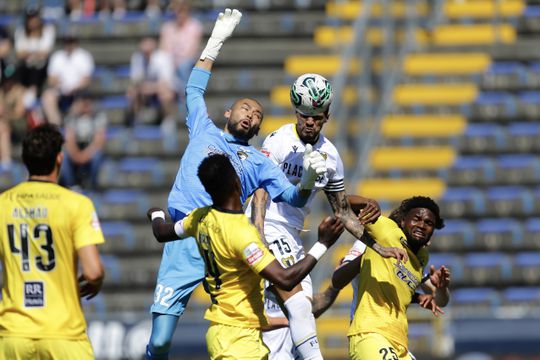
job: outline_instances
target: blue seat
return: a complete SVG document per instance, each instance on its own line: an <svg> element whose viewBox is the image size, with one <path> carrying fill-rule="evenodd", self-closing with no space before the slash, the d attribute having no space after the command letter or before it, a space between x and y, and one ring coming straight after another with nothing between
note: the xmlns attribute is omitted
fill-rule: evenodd
<svg viewBox="0 0 540 360"><path fill-rule="evenodd" d="M515 168L524 168L539 167L539 161L538 157L533 155L527 154L511 154L507 155L501 155L496 158L497 166L504 169Z"/></svg>
<svg viewBox="0 0 540 360"><path fill-rule="evenodd" d="M516 266L523 267L538 267L540 271L540 252L522 252L514 255L514 263Z"/></svg>
<svg viewBox="0 0 540 360"><path fill-rule="evenodd" d="M478 241L482 246L495 249L506 248L513 248L520 245L523 240L523 229L520 222L516 220L508 218L498 218L494 219L481 219L476 222L476 230L478 234Z"/></svg>
<svg viewBox="0 0 540 360"><path fill-rule="evenodd" d="M518 97L520 102L528 104L540 104L540 91L526 91L519 93Z"/></svg>
<svg viewBox="0 0 540 360"><path fill-rule="evenodd" d="M129 78L130 74L130 66L128 65L120 65L122 66L117 66L114 70L114 74L116 77Z"/></svg>
<svg viewBox="0 0 540 360"><path fill-rule="evenodd" d="M126 249L132 249L135 244L135 235L132 228L131 224L129 222L121 221L106 221L101 224L102 230L104 235L106 239L113 238L121 238Z"/></svg>
<svg viewBox="0 0 540 360"><path fill-rule="evenodd" d="M472 246L474 239L474 232L472 224L468 221L459 219L447 219L445 222L445 227L437 232L432 242L432 246L437 249L445 248L445 250L452 249L456 249L458 250Z"/></svg>
<svg viewBox="0 0 540 360"><path fill-rule="evenodd" d="M503 301L509 303L536 303L540 302L540 287L510 287L502 290L501 296Z"/></svg>
<svg viewBox="0 0 540 360"><path fill-rule="evenodd" d="M434 253L436 252L430 254L428 265L425 269L429 269L429 266L432 265L438 268L443 265L451 270L453 279L457 281L461 280L463 275L463 266L462 262L460 258L457 254L448 252Z"/></svg>
<svg viewBox="0 0 540 360"><path fill-rule="evenodd" d="M100 215L103 215L103 219L116 220L122 220L133 217L142 218L146 217L146 212L149 207L149 201L146 195L143 191L136 189L113 189L105 192L101 198Z"/></svg>
<svg viewBox="0 0 540 360"><path fill-rule="evenodd" d="M536 232L540 233L540 218L529 218L525 223L525 227L526 231L531 232ZM538 189L538 192L540 192L540 189Z"/></svg>
<svg viewBox="0 0 540 360"><path fill-rule="evenodd" d="M104 254L100 256L107 274L107 280L116 283L120 282L121 278L121 268L117 257L113 255Z"/></svg>
<svg viewBox="0 0 540 360"><path fill-rule="evenodd" d="M456 217L466 215L474 215L483 214L485 210L485 205L484 194L478 189L474 187L448 187L442 197L440 205L443 213Z"/></svg>
<svg viewBox="0 0 540 360"><path fill-rule="evenodd" d="M492 63L486 73L499 75L514 74L519 74L524 71L524 66L522 63L514 61L497 61Z"/></svg>
<svg viewBox="0 0 540 360"><path fill-rule="evenodd" d="M531 62L528 67L529 70L536 73L540 73L540 61L533 61L535 62Z"/></svg>
<svg viewBox="0 0 540 360"><path fill-rule="evenodd" d="M475 185L479 182L491 182L494 177L494 163L491 157L479 155L465 155L463 156L458 156L455 160L448 172L448 180L450 183L454 183L462 185Z"/></svg>
<svg viewBox="0 0 540 360"><path fill-rule="evenodd" d="M103 110L120 109L124 109L128 106L128 102L127 98L123 95L115 95L111 96L107 96L101 99L98 104L98 107Z"/></svg>
<svg viewBox="0 0 540 360"><path fill-rule="evenodd" d="M529 189L521 186L494 186L488 188L486 191L486 208L491 210L491 213L495 216L513 216L528 215L532 213L534 208L533 197Z"/></svg>
<svg viewBox="0 0 540 360"><path fill-rule="evenodd" d="M525 9L523 13L523 16L529 18L535 18L540 17L540 6L536 5L528 5Z"/></svg>
<svg viewBox="0 0 540 360"><path fill-rule="evenodd" d="M512 272L512 267L509 257L505 254L498 252L479 252L477 253L470 253L465 255L463 260L464 272L464 277L467 281L476 285L483 286L493 284L499 284L510 279Z"/></svg>
<svg viewBox="0 0 540 360"><path fill-rule="evenodd" d="M159 126L154 126L138 125L133 128L132 136L137 140L161 140L163 139L163 135Z"/></svg>
<svg viewBox="0 0 540 360"><path fill-rule="evenodd" d="M528 122L522 122L518 123L513 123L509 124L508 129L509 134L513 136L535 136L540 135L540 123Z"/></svg>
<svg viewBox="0 0 540 360"><path fill-rule="evenodd" d="M481 287L477 287L475 288L460 288L452 291L452 299L451 304L474 304L485 303L493 305L498 303L498 295L497 291L491 288Z"/></svg>
<svg viewBox="0 0 540 360"><path fill-rule="evenodd" d="M513 100L511 94L506 92L490 91L483 91L485 92L480 92L474 102L479 105L506 105L508 102Z"/></svg>

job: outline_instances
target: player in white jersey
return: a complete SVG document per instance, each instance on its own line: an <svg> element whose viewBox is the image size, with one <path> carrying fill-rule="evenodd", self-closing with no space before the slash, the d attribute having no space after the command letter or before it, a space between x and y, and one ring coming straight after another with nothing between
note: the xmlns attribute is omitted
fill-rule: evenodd
<svg viewBox="0 0 540 360"><path fill-rule="evenodd" d="M318 151L326 159L327 172L317 179L311 195L305 207L301 208L293 208L285 204L269 201L265 190L259 190L253 195L252 205L248 209L254 223L277 259L287 268L305 256L299 233L303 229L305 217L309 214L310 204L318 190L324 190L335 216L339 218L352 235L360 239L363 233L363 226L351 209L345 192L343 163L337 149L320 131L328 119L332 92L329 82L318 74L304 74L297 79L291 88L291 100L295 109L297 123L283 126L269 135L265 140L261 151L280 167L290 181L296 184L302 176L304 152ZM263 339L271 352L269 358L282 360L293 359L297 356L304 359L322 359L316 335L315 322L312 312L311 300L313 296L311 281L309 276L291 292L285 292L269 287L266 292L265 307L272 326L268 331L263 332ZM366 244L382 256L406 260L407 256L404 251L393 248L385 248L373 241ZM373 221L381 214L377 203L366 198L361 217L364 223ZM282 303L287 313L286 317L279 303Z"/></svg>

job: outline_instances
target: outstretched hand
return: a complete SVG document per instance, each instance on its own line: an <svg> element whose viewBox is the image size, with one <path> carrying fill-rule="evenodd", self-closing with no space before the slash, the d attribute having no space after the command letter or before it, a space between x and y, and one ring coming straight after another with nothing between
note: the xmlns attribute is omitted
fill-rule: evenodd
<svg viewBox="0 0 540 360"><path fill-rule="evenodd" d="M442 266L438 269L434 268L436 267L432 265L430 267L429 273L429 277L431 282L436 288L441 289L448 288L450 281L450 271L444 266Z"/></svg>
<svg viewBox="0 0 540 360"><path fill-rule="evenodd" d="M393 247L383 247L376 243L376 244L373 245L373 250L374 250L380 255L385 258L391 258L391 257L395 258L399 261L407 262L408 260L408 255L405 249L401 248Z"/></svg>
<svg viewBox="0 0 540 360"><path fill-rule="evenodd" d="M228 8L223 12L219 13L210 37L205 48L200 56L200 60L204 60L208 58L213 61L216 59L223 44L232 34L235 28L239 23L243 14L236 9L232 10Z"/></svg>
<svg viewBox="0 0 540 360"><path fill-rule="evenodd" d="M334 244L338 240L339 236L343 233L344 229L343 223L337 218L333 217L326 217L320 224L318 228L318 241L324 245L328 248Z"/></svg>
<svg viewBox="0 0 540 360"><path fill-rule="evenodd" d="M377 201L371 199L367 199L366 205L359 211L358 218L359 222L363 225L373 223L378 219L381 214L380 206Z"/></svg>
<svg viewBox="0 0 540 360"><path fill-rule="evenodd" d="M419 294L418 297L418 304L423 308L430 310L433 314L435 316L443 315L446 313L438 306L437 305L434 296L429 294Z"/></svg>

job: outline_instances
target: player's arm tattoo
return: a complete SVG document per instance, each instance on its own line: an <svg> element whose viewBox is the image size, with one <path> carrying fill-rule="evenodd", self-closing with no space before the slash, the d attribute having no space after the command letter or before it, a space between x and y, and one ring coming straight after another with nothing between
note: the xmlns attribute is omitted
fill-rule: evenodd
<svg viewBox="0 0 540 360"><path fill-rule="evenodd" d="M262 240L268 247L265 237L264 232L264 220L266 212L266 207L268 200L268 193L264 189L260 188L255 191L253 195L252 205L251 220L252 222L259 232Z"/></svg>
<svg viewBox="0 0 540 360"><path fill-rule="evenodd" d="M340 290L335 288L330 285L324 292L314 294L312 302L312 312L315 317L316 318L320 317L334 302L339 294Z"/></svg>
<svg viewBox="0 0 540 360"><path fill-rule="evenodd" d="M372 247L376 243L373 239L364 237L363 239L364 227L360 222L352 210L345 191L339 191L337 192L325 192L335 216L341 220L348 232L365 243L368 247Z"/></svg>

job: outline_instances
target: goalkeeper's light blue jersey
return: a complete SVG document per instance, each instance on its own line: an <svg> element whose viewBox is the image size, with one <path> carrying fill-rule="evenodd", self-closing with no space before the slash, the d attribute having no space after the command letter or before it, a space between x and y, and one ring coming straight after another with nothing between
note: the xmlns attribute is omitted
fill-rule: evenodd
<svg viewBox="0 0 540 360"><path fill-rule="evenodd" d="M212 205L211 198L206 192L197 175L198 167L204 158L212 154L218 153L227 155L239 176L242 187L242 203L259 187L264 188L272 199L276 198L292 185L279 168L275 165L263 154L245 141L237 139L216 127L208 115L203 95L211 73L195 67L186 87L188 112L187 125L189 132L189 143L181 160L179 170L168 199L169 213L173 208L185 214L196 208Z"/></svg>

